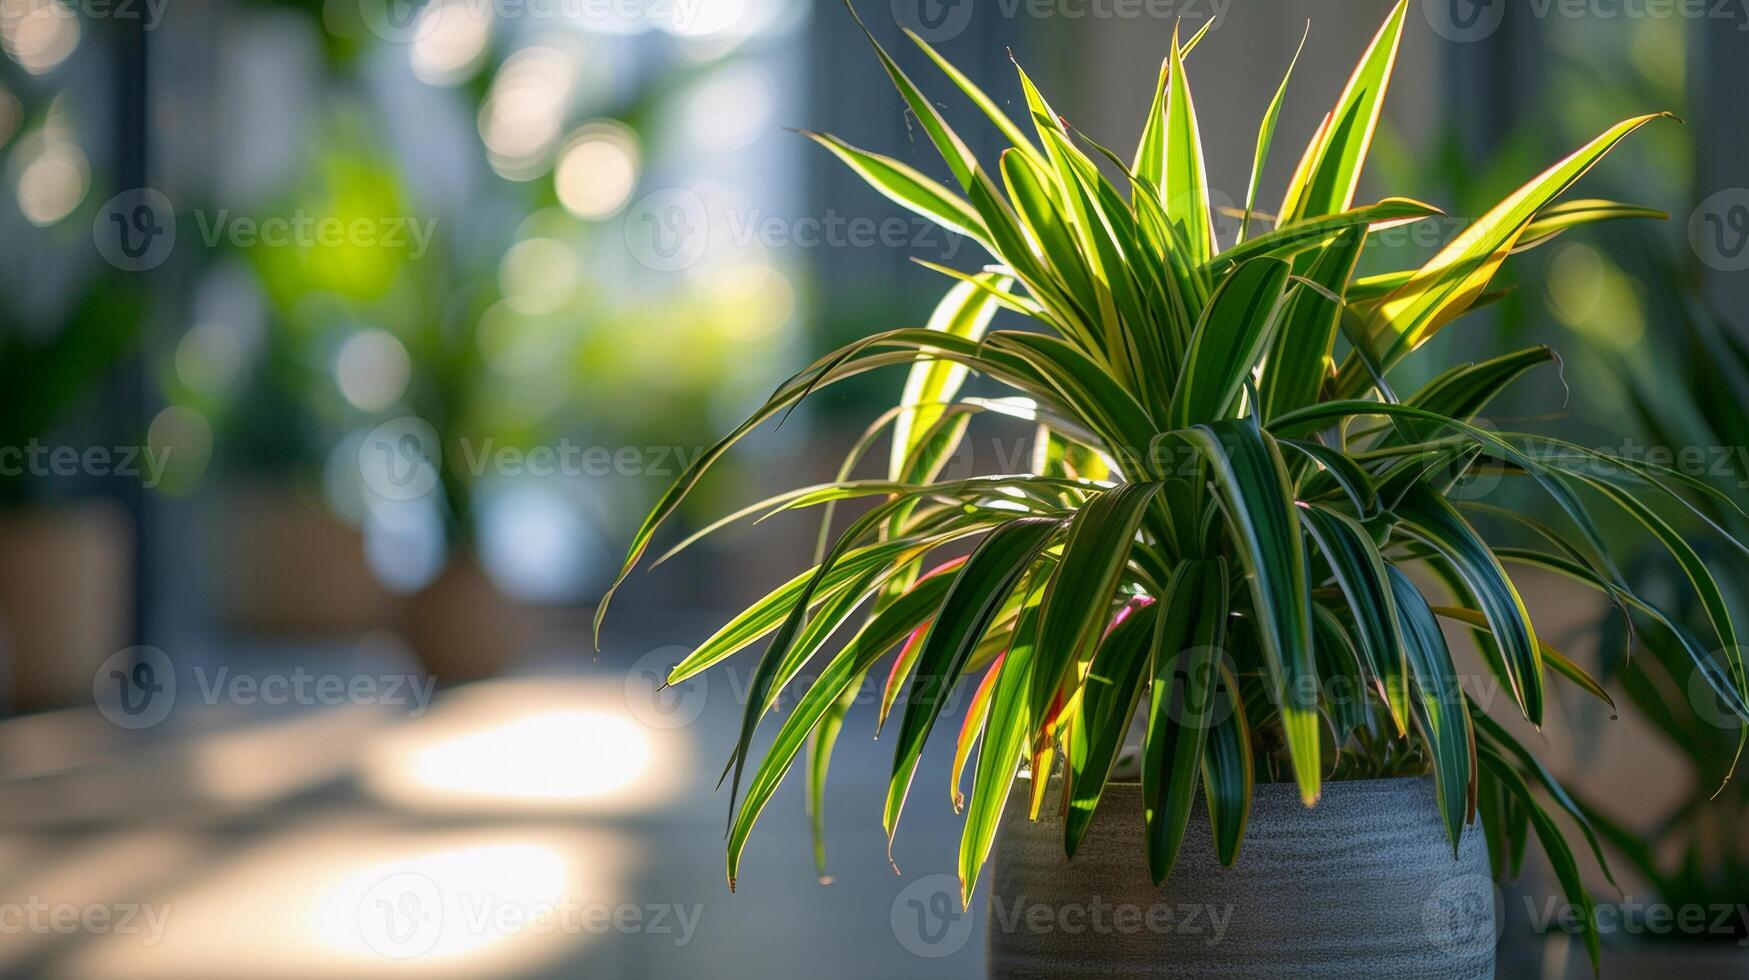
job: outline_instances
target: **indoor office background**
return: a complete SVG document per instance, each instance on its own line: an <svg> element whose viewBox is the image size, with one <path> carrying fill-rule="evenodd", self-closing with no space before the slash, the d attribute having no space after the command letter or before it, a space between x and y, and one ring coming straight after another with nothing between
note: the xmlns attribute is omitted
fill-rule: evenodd
<svg viewBox="0 0 1749 980"><path fill-rule="evenodd" d="M876 329L922 323L945 284L913 259L975 269L974 248L890 204L796 130L824 131L946 176L843 5L795 0L0 0L0 644L0 975L73 978L982 976L982 913L947 909L961 825L943 791L951 748L931 745L890 867L878 817L889 761L867 698L848 714L825 805L831 884L816 880L800 780L784 785L761 821L733 896L722 875L725 794L712 793L752 676L744 657L676 689L660 677L730 614L808 566L815 527L804 517L726 533L627 583L595 653L589 620L643 514L679 471L814 357ZM1749 19L1741 4L1414 0L1382 128L1363 183L1471 216L1618 117L1664 109L1683 117L1624 146L1579 192L1662 208L1670 220L1598 226L1514 261L1515 292L1446 343L1468 357L1544 341L1562 352L1561 373L1495 412L1533 414L1581 442L1658 447L1713 447L1740 500L1748 379L1727 370L1749 337ZM1273 195L1387 8L1384 0L868 0L857 8L988 162L995 134L899 34L913 27L1006 105L1021 106L1013 56L1076 127L1112 147L1132 146L1174 30L1216 25L1189 61L1217 203L1242 203L1258 121L1311 21L1263 185ZM1671 811L1703 777L1667 729L1570 699L1543 747L1575 789L1659 846ZM781 488L830 479L847 449L902 382L881 372L832 389L740 445L680 517L689 529ZM1536 858L1501 896L1503 977L1583 976L1577 941L1526 914L1557 892ZM1537 579L1525 588L1560 624L1550 642L1592 664L1611 641L1602 605ZM985 473L1025 457L1024 432L997 426L970 439L954 465ZM1737 826L1716 858L1727 895L1749 903L1749 857ZM1430 252L1440 242L1403 235L1375 247ZM1660 432L1643 422L1650 405L1678 423Z"/></svg>

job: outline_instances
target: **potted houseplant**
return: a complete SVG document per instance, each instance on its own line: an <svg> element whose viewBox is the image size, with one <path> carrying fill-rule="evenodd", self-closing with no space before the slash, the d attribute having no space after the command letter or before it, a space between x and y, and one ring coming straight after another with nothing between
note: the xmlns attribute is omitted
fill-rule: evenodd
<svg viewBox="0 0 1749 980"><path fill-rule="evenodd" d="M874 50L965 197L896 160L809 134L894 201L979 243L993 262L975 274L937 268L957 281L927 327L880 332L819 359L678 479L633 537L621 581L708 468L745 433L831 383L887 365L911 369L901 400L852 451L839 482L797 489L735 513L675 547L738 517L860 500L874 504L821 547L814 566L744 611L672 670L677 684L768 635L729 766L728 880L733 888L752 824L804 747L810 747L808 798L817 815L830 748L860 682L894 646L883 699L896 752L882 819L890 841L950 690L975 686L958 738L952 793L965 815L958 873L966 902L995 847L994 894L1050 905L1103 901L1227 903L1233 919L1220 946L1165 930L1120 936L991 926L993 976L1130 974L1321 975L1492 976L1494 931L1489 867L1507 868L1536 836L1583 921L1590 906L1572 846L1551 811L1564 811L1593 853L1601 850L1577 806L1495 716L1513 713L1540 725L1552 674L1605 698L1595 679L1539 639L1507 566L1542 566L1598 588L1645 618L1667 618L1621 582L1595 530L1597 501L1635 516L1689 571L1721 644L1669 631L1735 712L1746 714L1743 669L1711 575L1652 508L1714 491L1654 466L1474 423L1499 390L1553 358L1543 347L1452 366L1415 391L1398 391L1392 371L1430 337L1481 302L1506 255L1582 223L1639 212L1609 202L1557 200L1619 141L1658 115L1624 120L1523 186L1418 268L1355 279L1353 268L1370 231L1439 213L1406 198L1355 207L1353 197L1403 27L1406 4L1396 6L1308 147L1274 216L1254 206L1282 97L1268 107L1236 243L1217 247L1185 57L1201 37L1173 41L1137 151L1128 162L1102 149L1054 113L1024 73L1025 128L922 41L914 40L1010 142L994 172L977 159L885 49ZM1038 425L1030 471L941 480L940 467L974 413L1017 415ZM1518 517L1467 504L1453 486L1479 471L1530 482L1561 504L1568 523L1485 538L1482 527ZM1492 698L1475 701L1461 687L1440 621L1475 632ZM781 690L812 664L814 674L751 774L753 733ZM889 427L893 447L883 479L854 479L858 461ZM968 371L1013 389L1007 398L961 396ZM1130 781L1119 768L1133 719L1141 729ZM1021 315L1031 329L986 329L998 309ZM828 654L830 637L856 617L851 639Z"/></svg>
<svg viewBox="0 0 1749 980"><path fill-rule="evenodd" d="M335 227L366 227L369 236L258 238L243 247L272 319L261 376L228 433L254 477L235 486L234 523L242 572L229 584L239 624L278 633L331 634L398 627L425 671L445 684L482 679L506 671L526 650L532 630L529 611L505 595L484 569L472 546L473 488L459 442L477 441L470 412L484 375L470 322L483 308L482 268L464 264L437 231L439 218L418 213L405 176L370 126L372 106L337 98L320 147L292 184L258 207L264 213L309 214ZM386 526L443 539L426 555L420 548L372 543L371 533ZM338 461L350 485L327 472L328 500L295 489ZM339 454L329 447L349 432L355 436Z"/></svg>
<svg viewBox="0 0 1749 980"><path fill-rule="evenodd" d="M114 496L87 492L109 480L137 480L153 486L166 459L151 452L84 447L53 445L56 434L65 432L71 414L90 396L137 339L138 293L100 274L46 334L27 317L10 310L0 320L0 381L9 393L6 411L0 414L0 514L0 684L6 707L25 712L89 702L93 675L104 659L125 646L131 627L133 525L127 510Z"/></svg>

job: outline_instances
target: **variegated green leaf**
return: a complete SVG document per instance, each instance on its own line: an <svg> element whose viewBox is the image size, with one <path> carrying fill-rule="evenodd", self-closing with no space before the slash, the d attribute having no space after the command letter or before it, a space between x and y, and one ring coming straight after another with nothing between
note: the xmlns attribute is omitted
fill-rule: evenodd
<svg viewBox="0 0 1749 980"><path fill-rule="evenodd" d="M1092 818L1139 702L1160 609L1156 602L1140 608L1127 610L1129 614L1107 632L1094 654L1077 703L1076 716L1070 725L1064 746L1070 785L1069 805L1065 815L1065 853L1072 859Z"/></svg>
<svg viewBox="0 0 1749 980"><path fill-rule="evenodd" d="M1360 174L1371 145L1395 63L1409 0L1399 0L1363 55L1336 104L1308 148L1303 164L1292 180L1279 213L1278 224L1286 227L1304 218L1340 212L1349 209L1358 186Z"/></svg>
<svg viewBox="0 0 1749 980"><path fill-rule="evenodd" d="M1161 190L1169 227L1183 244L1187 261L1194 267L1206 263L1216 249L1208 192L1208 181L1200 133L1175 26L1169 71Z"/></svg>
<svg viewBox="0 0 1749 980"><path fill-rule="evenodd" d="M1432 749L1436 790L1443 822L1456 856L1461 830L1472 812L1475 781L1475 743L1467 700L1458 684L1448 647L1431 608L1417 587L1394 565L1387 568L1415 693L1410 702L1412 720Z"/></svg>
<svg viewBox="0 0 1749 980"><path fill-rule="evenodd" d="M889 478L896 480L907 479L906 463L955 397L969 372L965 365L943 360L920 360L910 371L900 397L901 412L894 422L893 444L889 464ZM961 283L949 290L931 315L925 328L974 341L980 339L995 312L995 305L987 293L968 283ZM1004 276L985 275L979 277L993 290L1007 292L1012 280ZM952 453L954 446L938 447L934 455L943 460ZM920 479L926 482L934 477L934 468L926 468Z"/></svg>
<svg viewBox="0 0 1749 980"><path fill-rule="evenodd" d="M891 841L924 744L946 702L948 694L959 680L976 645L1025 570L1062 525L1057 519L1021 518L999 527L982 541L955 576L940 611L931 624L912 677L898 736L882 822Z"/></svg>
<svg viewBox="0 0 1749 980"><path fill-rule="evenodd" d="M1165 597L1153 643L1149 715L1142 762L1142 784L1148 860L1152 880L1158 885L1170 874L1184 837L1201 773L1209 730L1218 722L1214 712L1224 664L1225 622L1229 613L1227 570L1223 560L1181 563Z"/></svg>
<svg viewBox="0 0 1749 980"><path fill-rule="evenodd" d="M1283 730L1302 800L1310 807L1319 798L1321 779L1321 736L1316 703L1316 674L1312 648L1311 600L1306 558L1290 481L1275 439L1245 421L1232 420L1201 425L1167 434L1162 440L1180 439L1192 446L1207 460L1251 588L1259 639L1281 716Z"/></svg>

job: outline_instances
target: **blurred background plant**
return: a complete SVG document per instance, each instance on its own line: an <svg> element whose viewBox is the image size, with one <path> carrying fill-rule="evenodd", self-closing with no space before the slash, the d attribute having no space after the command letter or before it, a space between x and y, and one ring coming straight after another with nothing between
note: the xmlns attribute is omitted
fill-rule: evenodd
<svg viewBox="0 0 1749 980"><path fill-rule="evenodd" d="M116 366L135 357L143 315L138 288L96 255L79 217L89 218L88 195L93 189L93 158L101 163L110 143L103 138L107 118L89 81L59 70L80 43L83 25L70 15L45 14L33 3L0 5L0 45L9 57L0 62L0 154L14 207L0 210L0 235L6 260L0 266L0 382L6 394L0 409L0 444L8 448L0 462L0 664L0 703L26 709L57 706L86 696L95 665L126 642L130 632L132 525L124 501L158 474L109 459L87 466L81 446L141 445L147 428L135 418L99 410L133 395L114 380Z"/></svg>
<svg viewBox="0 0 1749 980"><path fill-rule="evenodd" d="M153 373L169 404L213 429L211 456L223 461L220 486L236 513L234 624L327 634L399 620L388 594L416 595L453 570L469 584L442 603L487 602L486 617L509 616L509 603L580 604L601 583L606 535L725 415L783 372L800 297L782 260L733 241L685 241L678 257L627 246L637 207L692 220L702 180L771 170L770 119L781 103L782 37L798 26L793 3L711 25L707 9L685 24L615 23L609 13L582 28L554 17L506 21L479 5L448 0L391 20L382 4L269 4L225 9L209 31L234 49L170 77L173 99L207 95L218 103L211 148L220 165L173 168L180 232L210 249L183 267L187 329L162 336ZM372 492L370 467L430 467L435 493ZM210 476L189 471L163 489L182 496L211 492ZM782 202L782 183L762 179L755 193ZM557 447L557 473L526 454ZM346 586L310 592L284 586L325 579ZM490 673L519 651L509 650L472 674ZM370 237L316 231L361 227ZM758 197L721 206L756 208Z"/></svg>
<svg viewBox="0 0 1749 980"><path fill-rule="evenodd" d="M1729 204L1709 206L1721 192L1694 128L1707 127L1718 96L1709 71L1707 41L1681 19L1644 19L1629 33L1597 18L1548 20L1507 64L1535 63L1521 98L1499 111L1486 137L1496 148L1478 167L1476 124L1457 115L1437 130L1431 168L1399 133L1384 135L1380 158L1392 173L1428 175L1451 190L1457 213L1468 213L1507 186L1516 167L1549 152L1624 106L1659 106L1691 120L1623 150L1630 163L1590 182L1597 195L1627 194L1670 213L1672 219L1659 225L1606 226L1515 260L1518 286L1496 303L1490 317L1499 342L1547 342L1561 354L1564 410L1545 421L1570 439L1674 466L1749 505L1749 362L1741 313L1722 249L1706 236L1731 233ZM1749 798L1740 779L1728 779L1741 728L1693 686L1693 666L1652 659L1621 670L1634 631L1617 609L1586 601L1573 627L1632 722L1575 701L1568 707L1591 734L1573 747L1568 767L1583 773L1581 800L1613 853L1626 864L1625 899L1683 908L1736 908L1749 891ZM1614 975L1638 976L1679 969L1719 969L1735 962L1745 925L1733 915L1721 930L1621 930L1614 938ZM1722 586L1737 622L1749 621L1749 563L1735 551L1702 545L1709 520L1741 535L1745 524L1731 508L1704 506L1704 515L1665 515L1687 533ZM1646 551L1623 568L1631 587L1658 602L1677 598L1687 585L1678 568ZM1589 975L1583 956L1569 949L1565 955L1532 954L1517 969L1549 977ZM1497 418L1531 410L1522 392L1503 400ZM1678 621L1691 628L1705 621L1694 603L1682 601ZM1511 502L1552 514L1527 498ZM1637 949L1647 939L1666 949Z"/></svg>
<svg viewBox="0 0 1749 980"><path fill-rule="evenodd" d="M1609 616L1600 643L1604 674L1617 683L1634 710L1650 721L1686 777L1686 791L1651 815L1617 800L1588 802L1587 808L1607 843L1620 854L1659 900L1675 908L1737 907L1749 890L1749 788L1730 771L1743 730L1693 684L1692 667L1649 656L1623 670L1628 628L1618 616ZM1617 273L1635 281L1649 328L1642 341L1606 360L1631 410L1630 419L1648 451L1668 451L1681 466L1743 500L1749 484L1749 353L1737 332L1702 297L1691 270L1681 269L1664 250L1617 248L1622 264ZM1714 569L1738 622L1749 618L1749 562L1733 551L1702 546L1704 522L1692 516L1684 523L1708 567ZM1647 553L1624 569L1629 583L1644 594L1673 598L1683 592L1680 574ZM1749 924L1735 916L1725 928L1707 932L1702 939L1726 957L1736 957L1749 934ZM1707 506L1703 518L1740 534L1749 524L1732 508ZM1693 602L1678 602L1678 621L1689 627L1704 620ZM1671 960L1668 968L1705 967L1707 962ZM1694 448L1689 465L1680 460L1686 446ZM1650 936L1688 944L1692 937Z"/></svg>

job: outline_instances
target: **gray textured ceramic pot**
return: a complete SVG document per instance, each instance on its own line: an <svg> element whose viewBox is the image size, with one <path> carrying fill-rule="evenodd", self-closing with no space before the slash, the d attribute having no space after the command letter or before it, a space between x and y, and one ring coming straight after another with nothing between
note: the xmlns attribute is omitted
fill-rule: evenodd
<svg viewBox="0 0 1749 980"><path fill-rule="evenodd" d="M1488 875L1487 849L1479 827L1466 828L1456 861L1437 815L1432 780L1410 778L1328 783L1316 809L1303 807L1292 784L1258 784L1237 866L1224 869L1216 859L1204 808L1198 800L1174 871L1162 887L1148 881L1140 787L1133 783L1109 784L1074 861L1065 860L1061 825L1055 817L1026 820L1024 783L1015 788L998 838L987 917L989 976L998 980L1102 976L1184 978L1218 977L1466 980L1493 977L1497 893Z"/></svg>

